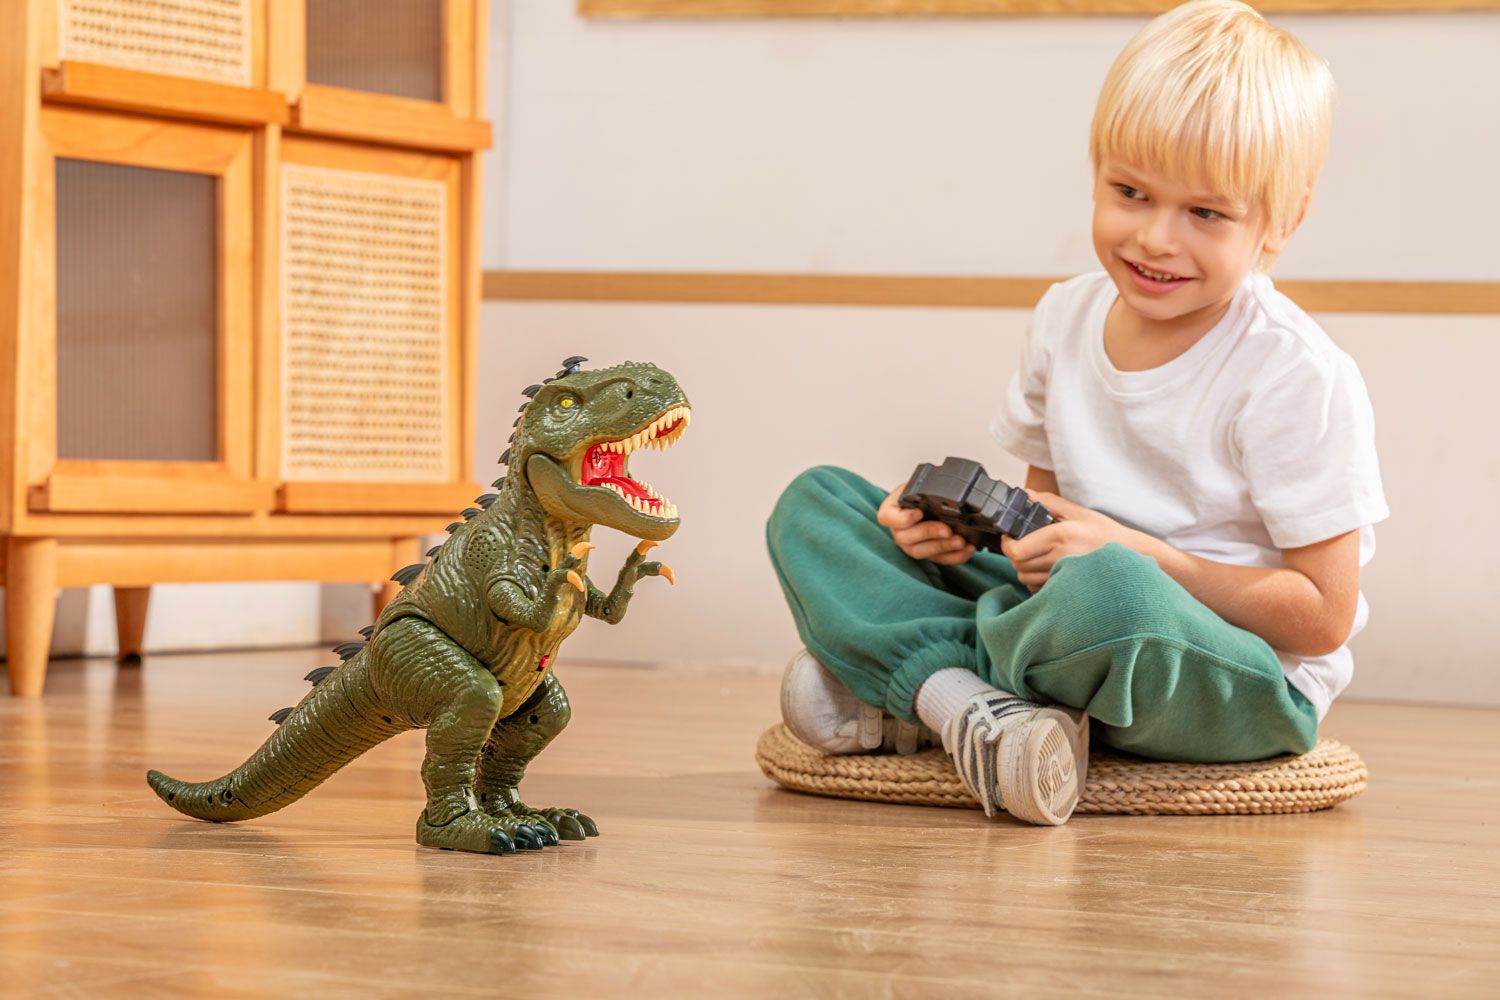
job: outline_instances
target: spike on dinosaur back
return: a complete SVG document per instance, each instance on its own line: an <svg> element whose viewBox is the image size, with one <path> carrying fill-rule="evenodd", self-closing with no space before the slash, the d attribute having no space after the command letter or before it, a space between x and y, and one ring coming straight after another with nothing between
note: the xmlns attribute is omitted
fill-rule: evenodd
<svg viewBox="0 0 1500 1000"><path fill-rule="evenodd" d="M403 586L409 586L421 573L426 567L426 563L415 563L401 568L392 575L391 580L399 583Z"/></svg>
<svg viewBox="0 0 1500 1000"><path fill-rule="evenodd" d="M359 634L363 636L367 640L372 638L375 626L372 624L364 627L359 630Z"/></svg>
<svg viewBox="0 0 1500 1000"><path fill-rule="evenodd" d="M309 672L304 679L310 682L315 687L330 674L338 668L331 666L324 666L315 669Z"/></svg>
<svg viewBox="0 0 1500 1000"><path fill-rule="evenodd" d="M510 461L511 453L511 449L507 448L499 459L499 464L508 465Z"/></svg>
<svg viewBox="0 0 1500 1000"><path fill-rule="evenodd" d="M443 546L439 544L433 546L426 551L425 557L429 559L433 558L438 553Z"/></svg>
<svg viewBox="0 0 1500 1000"><path fill-rule="evenodd" d="M453 522L446 526L445 531L451 535L453 533L460 528L462 528L466 522L462 521Z"/></svg>
<svg viewBox="0 0 1500 1000"><path fill-rule="evenodd" d="M486 493L478 497L475 502L483 509L488 509L498 498L498 493Z"/></svg>
<svg viewBox="0 0 1500 1000"><path fill-rule="evenodd" d="M588 361L587 357L579 356L572 356L560 362L563 368L574 368Z"/></svg>
<svg viewBox="0 0 1500 1000"><path fill-rule="evenodd" d="M470 507L464 509L461 513L461 515L466 521L478 516L483 512L478 508Z"/></svg>
<svg viewBox="0 0 1500 1000"><path fill-rule="evenodd" d="M536 394L542 388L542 384L533 384L522 390L524 395L534 398Z"/></svg>
<svg viewBox="0 0 1500 1000"><path fill-rule="evenodd" d="M349 641L334 647L333 651L340 656L341 661L346 661L365 648L366 642Z"/></svg>
<svg viewBox="0 0 1500 1000"><path fill-rule="evenodd" d="M507 477L501 476L494 481L491 485L497 490L502 489Z"/></svg>
<svg viewBox="0 0 1500 1000"><path fill-rule="evenodd" d="M295 709L291 706L287 706L274 712L268 717L269 721L273 721L278 726L282 725L285 721Z"/></svg>

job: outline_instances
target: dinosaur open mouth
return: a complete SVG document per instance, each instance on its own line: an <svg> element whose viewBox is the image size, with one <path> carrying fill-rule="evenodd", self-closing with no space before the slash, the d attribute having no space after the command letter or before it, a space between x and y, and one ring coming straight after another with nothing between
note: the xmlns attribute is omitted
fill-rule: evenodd
<svg viewBox="0 0 1500 1000"><path fill-rule="evenodd" d="M596 442L588 447L583 457L579 483L585 487L599 487L611 490L620 496L635 510L648 516L669 520L679 517L676 505L656 492L651 484L632 478L627 471L627 456L642 446L663 449L670 447L680 438L690 421L690 408L684 405L669 408L635 433L623 438Z"/></svg>

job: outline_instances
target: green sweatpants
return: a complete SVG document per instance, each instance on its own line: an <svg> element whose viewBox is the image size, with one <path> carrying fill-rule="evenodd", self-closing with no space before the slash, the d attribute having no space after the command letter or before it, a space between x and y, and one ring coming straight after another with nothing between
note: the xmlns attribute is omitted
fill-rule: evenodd
<svg viewBox="0 0 1500 1000"><path fill-rule="evenodd" d="M1311 749L1318 723L1313 705L1286 681L1273 648L1255 635L1225 622L1164 573L1154 560L1116 544L1058 561L1044 587L1034 594L1019 582L1008 558L982 550L964 565L946 566L905 556L875 517L886 491L843 469L823 466L797 476L779 500L766 526L770 555L803 642L859 699L915 723L914 694L927 677L941 668L971 668L995 687L1032 700L1085 709L1096 722L1095 734L1118 749L1157 759L1208 762L1253 760Z"/></svg>

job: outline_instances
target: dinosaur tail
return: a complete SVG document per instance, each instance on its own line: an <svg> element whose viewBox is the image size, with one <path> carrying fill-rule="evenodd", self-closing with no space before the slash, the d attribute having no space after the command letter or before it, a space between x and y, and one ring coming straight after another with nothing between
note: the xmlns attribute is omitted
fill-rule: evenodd
<svg viewBox="0 0 1500 1000"><path fill-rule="evenodd" d="M244 763L226 775L210 781L194 783L180 781L154 770L148 772L147 781L167 805L188 816L217 822L252 819L278 810L296 801L367 750L411 726L391 716L371 687L366 666L367 652L361 651L320 680L304 700L289 713L269 739Z"/></svg>

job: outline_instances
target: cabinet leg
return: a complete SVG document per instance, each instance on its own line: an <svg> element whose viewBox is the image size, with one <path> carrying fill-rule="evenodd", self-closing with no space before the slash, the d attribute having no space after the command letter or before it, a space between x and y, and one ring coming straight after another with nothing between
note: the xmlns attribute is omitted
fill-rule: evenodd
<svg viewBox="0 0 1500 1000"><path fill-rule="evenodd" d="M10 690L15 696L40 697L44 685L56 608L56 540L48 538L9 538L7 544L5 601L7 650Z"/></svg>
<svg viewBox="0 0 1500 1000"><path fill-rule="evenodd" d="M143 639L151 587L143 587L114 587L114 595L118 640L118 658L123 663L139 664L143 649Z"/></svg>
<svg viewBox="0 0 1500 1000"><path fill-rule="evenodd" d="M393 538L391 570L392 574L405 566L418 562L420 558L420 538L416 537ZM389 579L376 586L373 602L373 614L376 619L384 609L400 592L403 588L401 584Z"/></svg>

